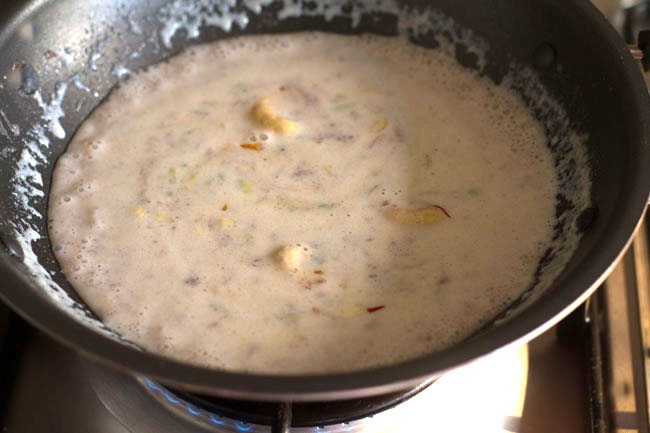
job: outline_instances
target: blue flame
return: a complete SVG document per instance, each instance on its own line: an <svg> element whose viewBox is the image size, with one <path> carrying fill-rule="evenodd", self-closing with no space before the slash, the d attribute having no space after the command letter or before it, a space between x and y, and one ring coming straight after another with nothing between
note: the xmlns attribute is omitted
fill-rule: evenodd
<svg viewBox="0 0 650 433"><path fill-rule="evenodd" d="M248 431L252 429L252 425L245 423L240 422L236 422L235 425L238 430L243 431Z"/></svg>
<svg viewBox="0 0 650 433"><path fill-rule="evenodd" d="M162 396L164 400L174 405L180 405L188 413L200 421L206 423L208 422L215 426L227 425L241 432L248 432L254 429L256 425L240 421L231 420L227 418L224 418L212 413L198 408L190 404L177 396L162 386L150 379L145 379L144 382L149 389ZM321 432L326 430L321 426L312 428L314 432ZM354 426L350 426L342 431L348 431L354 428Z"/></svg>

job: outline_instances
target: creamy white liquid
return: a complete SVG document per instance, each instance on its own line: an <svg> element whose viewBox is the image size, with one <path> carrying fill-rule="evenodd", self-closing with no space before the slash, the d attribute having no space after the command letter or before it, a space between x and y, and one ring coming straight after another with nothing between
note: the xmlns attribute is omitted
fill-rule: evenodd
<svg viewBox="0 0 650 433"><path fill-rule="evenodd" d="M515 94L461 67L446 53L415 47L402 39L308 34L236 38L193 49L128 80L84 122L55 168L49 208L50 234L59 261L69 281L107 325L149 350L192 363L233 370L275 373L332 372L388 364L447 347L482 327L530 284L539 259L551 239L557 181L542 129Z"/></svg>

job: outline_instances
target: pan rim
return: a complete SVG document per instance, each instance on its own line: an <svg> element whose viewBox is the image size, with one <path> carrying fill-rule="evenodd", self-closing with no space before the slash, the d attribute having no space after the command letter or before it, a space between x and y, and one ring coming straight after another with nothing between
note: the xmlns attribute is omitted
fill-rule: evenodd
<svg viewBox="0 0 650 433"><path fill-rule="evenodd" d="M608 234L609 248L594 247L593 252L580 263L585 270L579 273L573 273L554 287L557 295L539 300L522 314L495 329L489 330L479 338L462 342L448 349L394 365L346 373L291 376L250 374L216 370L192 365L129 347L101 334L77 321L66 312L39 295L35 284L11 266L6 256L1 259L0 276L3 282L0 298L29 322L52 337L89 357L114 367L150 377L163 383L190 391L232 398L277 401L283 400L310 401L354 398L404 389L505 347L525 343L553 326L591 295L611 271L627 249L645 211L650 191L650 102L646 85L624 42L590 1L565 2L564 8L573 7L573 12L582 19L593 23L601 43L603 56L617 60L616 69L623 87L620 92L630 96L632 103L627 109L626 126L630 141L638 141L640 155L631 163L628 195L619 199L619 212L612 219L612 227ZM31 286L36 290L25 290L24 286Z"/></svg>

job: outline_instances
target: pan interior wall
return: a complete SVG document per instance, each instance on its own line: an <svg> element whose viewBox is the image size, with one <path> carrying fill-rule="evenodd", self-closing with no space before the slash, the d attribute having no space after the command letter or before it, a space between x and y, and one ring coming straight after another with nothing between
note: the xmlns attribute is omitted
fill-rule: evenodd
<svg viewBox="0 0 650 433"><path fill-rule="evenodd" d="M507 34L518 30L506 28L496 32L501 23L495 15L500 8L477 7L471 16L453 1L356 0L291 1L251 0L228 2L213 0L190 1L112 2L67 0L46 2L24 14L7 15L0 41L4 53L0 67L8 75L0 90L3 105L0 114L0 181L9 187L0 192L0 238L15 253L3 260L33 279L35 289L79 321L116 339L121 338L108 329L86 308L60 271L52 252L47 233L47 201L52 167L79 124L115 85L135 71L169 57L189 45L241 34L317 30L344 33L374 33L409 37L413 42L435 49L449 50L461 64L516 90L543 124L554 159L563 194L558 197L554 241L548 248L529 287L499 319L509 319L544 293L545 289L558 277L578 246L580 237L591 214L589 157L584 145L594 138L582 121L584 114L573 101L570 115L546 84L571 81L574 77L562 66L558 47L539 38L511 46ZM522 17L528 14L516 2L503 0L497 3ZM480 15L485 18L475 32L463 26L478 24Z"/></svg>

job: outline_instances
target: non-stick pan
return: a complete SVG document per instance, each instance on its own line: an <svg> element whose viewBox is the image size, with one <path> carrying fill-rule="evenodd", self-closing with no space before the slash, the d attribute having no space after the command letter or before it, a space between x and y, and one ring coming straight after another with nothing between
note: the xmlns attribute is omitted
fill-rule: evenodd
<svg viewBox="0 0 650 433"><path fill-rule="evenodd" d="M645 209L650 189L650 105L644 80L627 47L604 18L587 0L318 0L173 0L112 1L94 0L63 0L55 1L4 1L0 16L0 296L12 308L43 331L98 361L185 390L240 399L298 401L355 398L407 388L507 345L522 343L545 331L590 296L625 250ZM541 260L536 277L539 281L552 272L566 240L575 234L582 237L568 263L547 288L534 284L489 326L451 348L396 365L343 374L280 376L232 373L193 366L143 351L101 326L62 275L51 250L47 232L47 197L53 165L78 125L120 79L124 79L130 72L160 61L192 44L243 34L316 30L344 33L376 33L395 36L403 22L394 14L400 10L410 18L404 31L416 43L435 49L450 46L460 63L498 82L514 77L510 85L521 88L522 97L544 125L561 179L562 192L557 198L555 240ZM590 200L586 206L573 199L578 176L590 176ZM586 142L586 155L580 156L575 143Z"/></svg>

